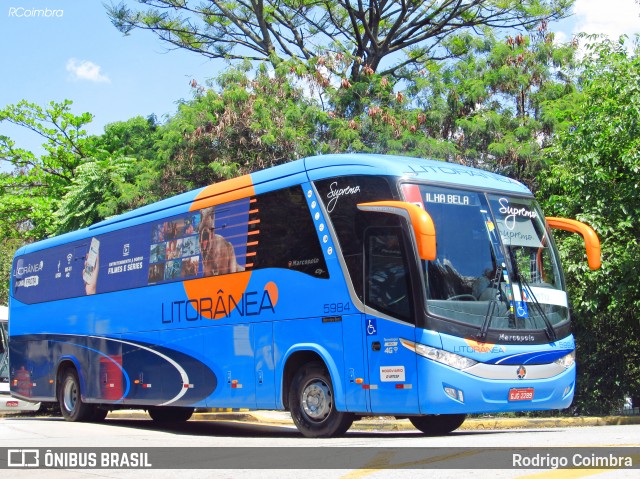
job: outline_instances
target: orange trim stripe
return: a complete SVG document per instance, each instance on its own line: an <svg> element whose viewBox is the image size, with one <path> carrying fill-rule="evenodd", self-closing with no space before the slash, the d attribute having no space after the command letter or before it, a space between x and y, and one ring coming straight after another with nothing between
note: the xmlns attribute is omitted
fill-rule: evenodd
<svg viewBox="0 0 640 479"><path fill-rule="evenodd" d="M245 175L240 177L228 180L205 187L197 196L190 207L190 211L198 210L204 208L240 199L251 197L255 195L255 191L252 180L250 175Z"/></svg>

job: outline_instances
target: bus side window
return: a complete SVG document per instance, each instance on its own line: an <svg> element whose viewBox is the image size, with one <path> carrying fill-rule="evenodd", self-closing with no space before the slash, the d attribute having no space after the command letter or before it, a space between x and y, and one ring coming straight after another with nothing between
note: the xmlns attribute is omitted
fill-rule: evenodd
<svg viewBox="0 0 640 479"><path fill-rule="evenodd" d="M412 322L412 310L409 268L401 228L395 227L377 227L366 229L365 234L365 301L366 305L391 316L408 322Z"/></svg>

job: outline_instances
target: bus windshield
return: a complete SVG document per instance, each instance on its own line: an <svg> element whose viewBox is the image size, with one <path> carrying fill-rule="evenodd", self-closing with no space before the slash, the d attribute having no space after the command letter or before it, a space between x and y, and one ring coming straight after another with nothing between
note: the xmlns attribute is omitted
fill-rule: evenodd
<svg viewBox="0 0 640 479"><path fill-rule="evenodd" d="M428 312L438 317L479 327L486 335L486 330L545 330L550 338L555 336L553 330L555 326L568 320L568 303L555 249L546 230L542 214L534 199L500 194L494 194L425 185L405 184L402 188L407 201L417 202L419 192L421 204L433 219L437 237L437 258L432 261L423 261Z"/></svg>

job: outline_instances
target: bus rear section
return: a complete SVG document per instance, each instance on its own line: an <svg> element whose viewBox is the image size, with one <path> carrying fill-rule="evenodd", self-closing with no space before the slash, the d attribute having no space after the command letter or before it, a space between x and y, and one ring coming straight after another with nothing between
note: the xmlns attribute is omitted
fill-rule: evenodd
<svg viewBox="0 0 640 479"><path fill-rule="evenodd" d="M21 248L14 261L11 290L11 387L14 395L27 399L58 402L67 421L98 421L117 408L145 408L156 421L187 421L195 408L289 409L298 429L310 438L342 435L359 416L386 414L408 418L426 434L444 434L457 428L468 413L563 408L571 403L575 373L566 294L558 257L542 215L526 187L498 175L435 161L370 155L338 155L309 158L187 193L69 234ZM28 371L31 381L28 390L17 388L19 372Z"/></svg>
<svg viewBox="0 0 640 479"><path fill-rule="evenodd" d="M4 306L0 306L0 413L12 413L35 412L40 409L40 404L27 401L11 396L10 391L8 328L8 307ZM24 390L28 390L30 383L30 377L26 371L16 375L20 383L19 387Z"/></svg>

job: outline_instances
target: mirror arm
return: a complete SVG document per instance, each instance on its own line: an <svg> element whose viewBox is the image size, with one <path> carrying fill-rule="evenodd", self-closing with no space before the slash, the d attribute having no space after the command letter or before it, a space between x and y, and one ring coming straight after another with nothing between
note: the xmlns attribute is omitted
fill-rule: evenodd
<svg viewBox="0 0 640 479"><path fill-rule="evenodd" d="M417 243L418 253L421 259L426 260L435 260L436 256L436 238L435 227L432 219L428 213L422 208L416 204L400 201L376 201L378 202L361 203L357 205L358 209L362 211L372 212L389 213L403 216L408 219L412 226Z"/></svg>
<svg viewBox="0 0 640 479"><path fill-rule="evenodd" d="M546 217L547 224L552 228L580 234L584 240L586 249L588 265L593 271L601 267L601 251L599 238L593 229L589 226L579 221L565 218L553 217Z"/></svg>

